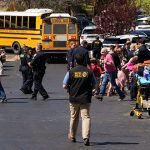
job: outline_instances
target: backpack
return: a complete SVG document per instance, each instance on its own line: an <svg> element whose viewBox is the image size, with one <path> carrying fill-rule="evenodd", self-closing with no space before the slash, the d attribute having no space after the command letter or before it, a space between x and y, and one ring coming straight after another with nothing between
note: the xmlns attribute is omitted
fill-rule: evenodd
<svg viewBox="0 0 150 150"><path fill-rule="evenodd" d="M113 59L116 69L120 69L121 65L120 59L118 55L114 53L111 54L111 55Z"/></svg>

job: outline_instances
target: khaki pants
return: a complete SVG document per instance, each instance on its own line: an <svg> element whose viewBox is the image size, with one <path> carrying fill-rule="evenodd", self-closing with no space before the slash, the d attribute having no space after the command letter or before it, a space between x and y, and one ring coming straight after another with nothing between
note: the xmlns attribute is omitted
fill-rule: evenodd
<svg viewBox="0 0 150 150"><path fill-rule="evenodd" d="M79 119L79 115L81 111L82 123L82 136L83 140L85 138L89 138L90 136L90 126L91 126L89 111L90 113L90 104L78 104L70 103L70 114L71 112L70 116L71 114L70 119L70 136L74 138L76 137L76 135Z"/></svg>

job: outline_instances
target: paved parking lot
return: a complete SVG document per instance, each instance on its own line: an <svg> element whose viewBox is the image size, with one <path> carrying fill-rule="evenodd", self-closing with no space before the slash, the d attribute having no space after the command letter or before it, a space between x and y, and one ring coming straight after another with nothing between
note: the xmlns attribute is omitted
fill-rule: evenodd
<svg viewBox="0 0 150 150"><path fill-rule="evenodd" d="M8 103L0 104L0 150L71 150L102 150L128 150L132 149L141 150L149 149L150 145L149 139L150 131L150 118L147 113L143 113L143 119L138 119L129 115L131 109L135 106L135 102L130 100L128 96L126 97L125 101L119 102L117 100L117 96L109 97L105 97L103 102L99 102L97 99L93 98L92 102L91 111L91 119L92 123L91 130L91 147L85 147L82 140L81 135L81 118L80 121L77 137L77 143L70 143L67 138L68 129L69 123L69 113L68 96L66 91L62 87L62 82L64 75L66 72L66 64L47 64L47 68L43 83L49 94L50 98L47 102L43 102L40 95L38 95L38 101L32 101L29 99L32 95L25 95L21 93L20 88L22 81L20 72L18 71L19 65L19 61L13 61L11 62L6 62L4 67L5 71L2 80L8 99Z"/></svg>

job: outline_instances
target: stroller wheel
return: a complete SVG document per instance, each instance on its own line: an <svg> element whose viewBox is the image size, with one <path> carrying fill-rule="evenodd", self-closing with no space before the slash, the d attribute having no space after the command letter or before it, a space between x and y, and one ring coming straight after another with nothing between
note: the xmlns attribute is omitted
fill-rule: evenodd
<svg viewBox="0 0 150 150"><path fill-rule="evenodd" d="M134 116L134 112L133 109L130 113L130 116Z"/></svg>

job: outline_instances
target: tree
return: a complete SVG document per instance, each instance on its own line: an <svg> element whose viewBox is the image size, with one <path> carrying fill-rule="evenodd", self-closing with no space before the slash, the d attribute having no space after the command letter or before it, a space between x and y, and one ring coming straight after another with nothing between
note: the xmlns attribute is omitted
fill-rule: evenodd
<svg viewBox="0 0 150 150"><path fill-rule="evenodd" d="M137 6L139 9L143 9L146 15L150 15L150 0L136 0Z"/></svg>
<svg viewBox="0 0 150 150"><path fill-rule="evenodd" d="M135 18L136 14L136 9L135 0L111 0L111 3L109 0L109 3L105 4L104 3L102 8L101 6L100 8L96 17L95 16L95 21L98 28L98 32L105 35L111 35L124 34L124 32L130 29Z"/></svg>
<svg viewBox="0 0 150 150"><path fill-rule="evenodd" d="M74 10L74 7L76 11L76 7L81 8L80 6L84 3L85 3L85 0L0 0L0 3L3 2L3 5L8 6L8 10L25 10L31 8L49 8L54 10L54 12L64 12L68 9L70 9Z"/></svg>

